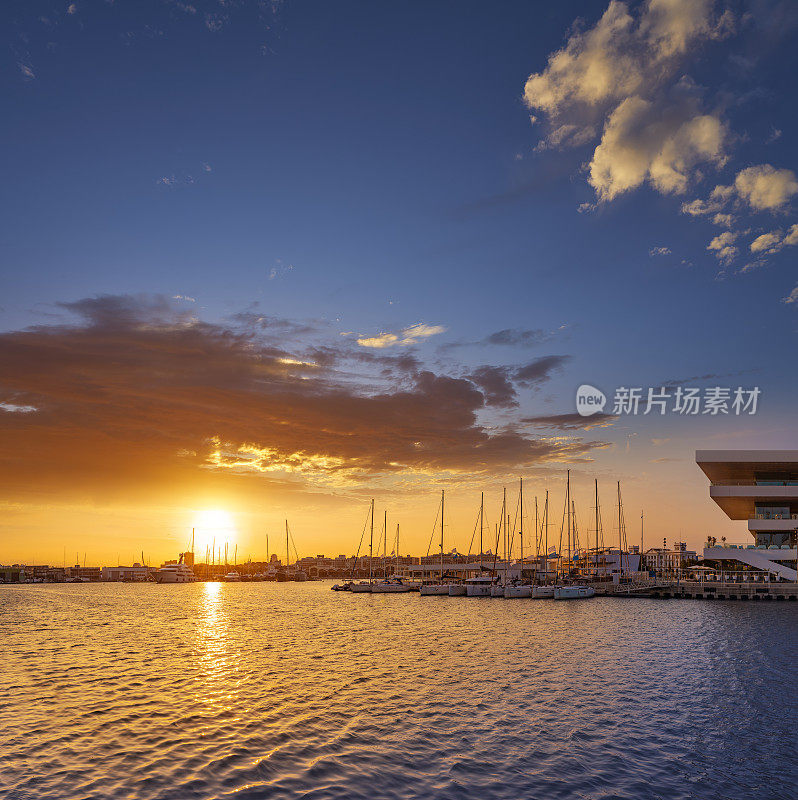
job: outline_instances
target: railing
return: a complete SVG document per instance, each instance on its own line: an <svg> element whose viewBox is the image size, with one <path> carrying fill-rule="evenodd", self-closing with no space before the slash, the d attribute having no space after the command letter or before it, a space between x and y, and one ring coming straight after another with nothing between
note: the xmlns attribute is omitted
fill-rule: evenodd
<svg viewBox="0 0 798 800"><path fill-rule="evenodd" d="M716 480L711 482L711 486L744 486L753 488L768 487L795 487L798 491L798 481L793 480L783 481L758 481L747 479L749 480Z"/></svg>

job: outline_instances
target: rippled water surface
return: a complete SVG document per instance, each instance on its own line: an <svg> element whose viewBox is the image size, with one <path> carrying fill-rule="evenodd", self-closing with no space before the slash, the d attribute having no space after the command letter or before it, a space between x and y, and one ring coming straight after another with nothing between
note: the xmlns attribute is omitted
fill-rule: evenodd
<svg viewBox="0 0 798 800"><path fill-rule="evenodd" d="M596 599L567 602L333 593L326 581L303 584L83 585L0 586L3 641L0 651L0 790L7 798L477 798L793 798L798 796L798 712L796 708L798 604Z"/></svg>

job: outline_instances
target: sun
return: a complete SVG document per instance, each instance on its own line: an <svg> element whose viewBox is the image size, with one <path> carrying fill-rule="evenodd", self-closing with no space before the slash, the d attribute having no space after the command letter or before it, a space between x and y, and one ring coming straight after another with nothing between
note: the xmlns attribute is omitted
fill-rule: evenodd
<svg viewBox="0 0 798 800"><path fill-rule="evenodd" d="M223 555L225 543L230 547L234 547L237 539L237 531L234 518L230 512L217 508L203 509L196 512L193 523L195 538L195 554L198 559L204 559L206 551L210 550L215 545L218 553L220 549Z"/></svg>

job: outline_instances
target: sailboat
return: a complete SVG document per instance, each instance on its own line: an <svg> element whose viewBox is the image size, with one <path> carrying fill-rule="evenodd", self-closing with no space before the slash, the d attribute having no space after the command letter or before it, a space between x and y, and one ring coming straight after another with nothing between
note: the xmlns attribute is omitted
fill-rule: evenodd
<svg viewBox="0 0 798 800"><path fill-rule="evenodd" d="M369 561L369 580L356 583L352 582L349 588L352 593L371 593L373 584L372 568L373 562L373 540L374 518L374 498L371 502L370 519Z"/></svg>
<svg viewBox="0 0 798 800"><path fill-rule="evenodd" d="M448 584L443 582L444 533L444 507L445 499L444 490L441 491L441 511L440 552L440 579L438 583L421 584L420 593L421 596L443 595L449 595L449 588Z"/></svg>
<svg viewBox="0 0 798 800"><path fill-rule="evenodd" d="M504 555L504 575L500 582L494 583L490 589L490 597L504 597L504 590L508 580L507 570L508 564L507 539L506 488L504 490L501 517L502 520L501 525L496 527L496 556L494 559L494 569L499 551L499 536L502 536Z"/></svg>
<svg viewBox="0 0 798 800"><path fill-rule="evenodd" d="M483 556L484 549L483 542L484 514L484 491L481 495L481 501L479 519L479 529L480 533L479 538L480 555L479 574L469 578L465 580L466 596L471 597L489 597L491 586L494 580L492 575L484 575Z"/></svg>
<svg viewBox="0 0 798 800"><path fill-rule="evenodd" d="M533 587L524 583L523 572L524 557L523 540L523 479L520 479L520 494L519 498L520 510L520 530L519 534L520 542L519 578L517 583L505 584L504 597L508 599L519 598L532 598Z"/></svg>
<svg viewBox="0 0 798 800"><path fill-rule="evenodd" d="M416 587L403 581L396 573L398 573L399 545L399 523L396 527L395 547L396 561L394 572L394 576L390 578L387 575L387 542L387 512L386 510L384 524L384 556L383 560L385 565L383 580L372 584L372 593L405 593L413 591Z"/></svg>
<svg viewBox="0 0 798 800"><path fill-rule="evenodd" d="M549 560L548 541L548 529L549 525L548 518L549 499L547 490L545 496L543 515L543 521L541 525L540 541L543 552L543 557L542 557L544 581L548 581L548 564ZM547 583L539 584L533 586L532 595L532 599L552 599L554 595L554 586Z"/></svg>
<svg viewBox="0 0 798 800"><path fill-rule="evenodd" d="M555 600L582 599L595 596L595 588L583 584L569 583L555 586L553 596ZM565 511L567 518L568 552L568 579L570 582L570 576L572 568L571 551L572 523L572 507L570 495L570 469L567 474L566 504Z"/></svg>

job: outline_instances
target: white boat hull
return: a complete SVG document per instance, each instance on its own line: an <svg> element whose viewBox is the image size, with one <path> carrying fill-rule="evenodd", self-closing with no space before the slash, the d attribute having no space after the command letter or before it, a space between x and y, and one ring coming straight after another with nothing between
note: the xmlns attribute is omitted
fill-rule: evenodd
<svg viewBox="0 0 798 800"><path fill-rule="evenodd" d="M476 583L474 584L467 584L466 589L466 595L469 597L491 597L491 584L486 584Z"/></svg>
<svg viewBox="0 0 798 800"><path fill-rule="evenodd" d="M372 584L372 593L406 593L412 591L412 587L403 584L389 583L382 584L380 583Z"/></svg>
<svg viewBox="0 0 798 800"><path fill-rule="evenodd" d="M438 596L449 595L449 584L429 584L420 586L420 594L423 596L431 596L435 595Z"/></svg>
<svg viewBox="0 0 798 800"><path fill-rule="evenodd" d="M504 585L492 585L490 588L490 597L499 597L503 598L505 589Z"/></svg>
<svg viewBox="0 0 798 800"><path fill-rule="evenodd" d="M504 597L508 599L515 598L531 598L533 587L531 586L506 586L504 592Z"/></svg>
<svg viewBox="0 0 798 800"><path fill-rule="evenodd" d="M448 588L448 592L449 596L466 596L466 586L462 584L450 584Z"/></svg>
<svg viewBox="0 0 798 800"><path fill-rule="evenodd" d="M350 587L350 591L354 593L371 593L373 588L373 584L367 583L353 583Z"/></svg>
<svg viewBox="0 0 798 800"><path fill-rule="evenodd" d="M553 599L555 588L554 586L534 586L531 597L534 599Z"/></svg>
<svg viewBox="0 0 798 800"><path fill-rule="evenodd" d="M554 588L554 600L583 599L589 598L595 596L595 591L592 587L584 586L562 586Z"/></svg>

